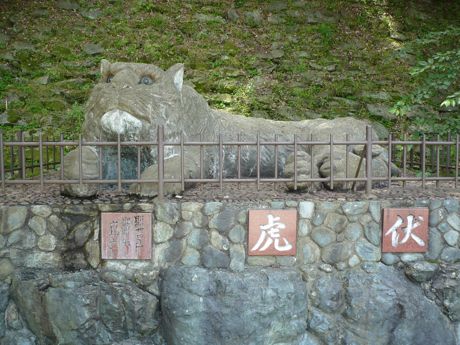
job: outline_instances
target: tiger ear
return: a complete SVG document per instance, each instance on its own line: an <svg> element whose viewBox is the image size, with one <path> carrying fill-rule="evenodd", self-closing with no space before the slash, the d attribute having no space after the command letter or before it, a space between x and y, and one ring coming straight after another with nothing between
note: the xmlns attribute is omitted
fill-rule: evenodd
<svg viewBox="0 0 460 345"><path fill-rule="evenodd" d="M182 90L184 73L184 65L180 63L179 63L172 66L168 69L167 73L172 76L173 81L174 85L179 92L183 91Z"/></svg>
<svg viewBox="0 0 460 345"><path fill-rule="evenodd" d="M103 75L103 76L108 74L110 70L110 65L111 65L109 61L105 59L102 59L101 62L101 68L100 66L101 75Z"/></svg>

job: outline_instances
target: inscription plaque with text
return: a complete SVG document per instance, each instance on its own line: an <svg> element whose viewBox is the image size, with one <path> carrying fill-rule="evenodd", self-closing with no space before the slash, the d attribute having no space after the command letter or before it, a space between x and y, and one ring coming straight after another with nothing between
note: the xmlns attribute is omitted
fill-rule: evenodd
<svg viewBox="0 0 460 345"><path fill-rule="evenodd" d="M249 210L249 221L248 256L255 256L270 255L277 256L296 256L297 220L297 210Z"/></svg>
<svg viewBox="0 0 460 345"><path fill-rule="evenodd" d="M102 259L128 259L147 260L152 258L152 217L151 213L121 213L103 212L101 215L101 249Z"/></svg>
<svg viewBox="0 0 460 345"><path fill-rule="evenodd" d="M406 253L417 252L421 253L428 251L428 234L429 212L428 208L403 208L395 209L389 208L383 210L382 248L382 252Z"/></svg>

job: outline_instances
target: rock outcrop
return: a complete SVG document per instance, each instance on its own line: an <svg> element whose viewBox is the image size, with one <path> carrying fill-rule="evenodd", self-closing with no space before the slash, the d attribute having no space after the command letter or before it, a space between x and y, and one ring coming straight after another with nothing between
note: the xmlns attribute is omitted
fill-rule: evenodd
<svg viewBox="0 0 460 345"><path fill-rule="evenodd" d="M158 299L149 293L140 289L132 283L106 282L94 271L80 271L74 273L25 271L19 273L14 277L11 289L12 299L16 304L21 315L37 339L39 345L52 344L94 345L111 344L125 341L131 338L152 339L159 326L158 313Z"/></svg>
<svg viewBox="0 0 460 345"><path fill-rule="evenodd" d="M234 202L162 201L115 204L80 201L81 205L56 205L0 206L0 345L209 345L249 344L254 345L459 345L460 317L460 262L456 255L459 251L460 205L457 198L409 201L301 201L285 200L258 202ZM99 218L100 212L151 212L154 222L152 238L153 252L151 260L100 260L101 244ZM296 209L298 215L297 256L247 256L248 209L271 209ZM381 208L416 207L429 207L429 247L427 253L381 253Z"/></svg>
<svg viewBox="0 0 460 345"><path fill-rule="evenodd" d="M418 345L435 344L456 345L456 338L448 319L434 303L425 297L420 286L411 282L399 270L380 264L376 264L345 272L327 273L315 270L304 274L306 282L302 281L300 273L289 269L267 269L246 271L241 273L231 273L226 271L171 267L165 274L162 291L163 330L170 345L233 344L299 344L331 345L344 344L367 345Z"/></svg>
<svg viewBox="0 0 460 345"><path fill-rule="evenodd" d="M447 318L435 304L424 296L421 287L409 281L403 273L393 268L379 264L367 266L367 272L363 270L352 270L347 272L331 274L323 273L309 278L312 289L311 295L312 307L308 323L308 332L318 339L318 344L334 345L339 344L408 345L447 344L456 345L455 333L451 328Z"/></svg>
<svg viewBox="0 0 460 345"><path fill-rule="evenodd" d="M301 345L306 328L307 306L306 290L300 274L294 270L282 269L271 269L253 270L237 273L220 270L209 270L198 268L173 267L166 271L162 289L163 328L169 345L190 345L219 344L231 345L252 344L280 344Z"/></svg>
<svg viewBox="0 0 460 345"><path fill-rule="evenodd" d="M253 268L238 272L197 267L173 266L163 272L163 281L159 294L161 305L155 296L143 290L119 274L99 274L93 271L64 272L46 271L23 271L15 275L10 288L8 284L0 285L0 312L2 316L0 326L0 344L43 345L61 344L84 345L238 345L242 344L311 345L351 344L356 345L420 345L433 344L458 345L451 321L458 321L458 300L459 288L456 264L441 271L430 282L431 288L425 291L419 284L409 280L401 270L381 264L366 264L361 267L345 271L324 272L314 267L304 272L289 268Z"/></svg>
<svg viewBox="0 0 460 345"><path fill-rule="evenodd" d="M76 149L65 156L63 164L64 172L64 178L67 180L79 180L81 175L81 180L99 179L99 158L97 152L94 147L89 147L83 146L81 154L81 163L82 169L79 168L80 162L80 150ZM64 194L84 198L93 196L97 193L98 187L96 184L81 183L83 184L68 184L64 185Z"/></svg>

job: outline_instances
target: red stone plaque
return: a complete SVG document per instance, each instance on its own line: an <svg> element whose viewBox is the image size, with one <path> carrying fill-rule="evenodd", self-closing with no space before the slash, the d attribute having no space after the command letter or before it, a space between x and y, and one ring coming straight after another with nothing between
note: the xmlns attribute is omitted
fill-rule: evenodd
<svg viewBox="0 0 460 345"><path fill-rule="evenodd" d="M249 210L248 256L264 256L268 255L277 256L296 256L297 216L297 210Z"/></svg>
<svg viewBox="0 0 460 345"><path fill-rule="evenodd" d="M412 252L426 252L428 249L428 234L429 212L427 208L406 208L404 209L383 209L383 216L382 247L382 252L391 252L395 253Z"/></svg>
<svg viewBox="0 0 460 345"><path fill-rule="evenodd" d="M102 259L128 259L147 260L152 258L152 217L151 213L115 213L105 212L101 214L101 225Z"/></svg>

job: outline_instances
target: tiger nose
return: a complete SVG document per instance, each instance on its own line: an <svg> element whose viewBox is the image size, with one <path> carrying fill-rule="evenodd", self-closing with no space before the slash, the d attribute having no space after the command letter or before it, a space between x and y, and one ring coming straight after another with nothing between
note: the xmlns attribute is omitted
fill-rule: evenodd
<svg viewBox="0 0 460 345"><path fill-rule="evenodd" d="M121 71L115 75L111 81L111 84L115 85L122 88L129 88L134 86L138 84L139 82L139 78L137 74L132 71L128 69Z"/></svg>

